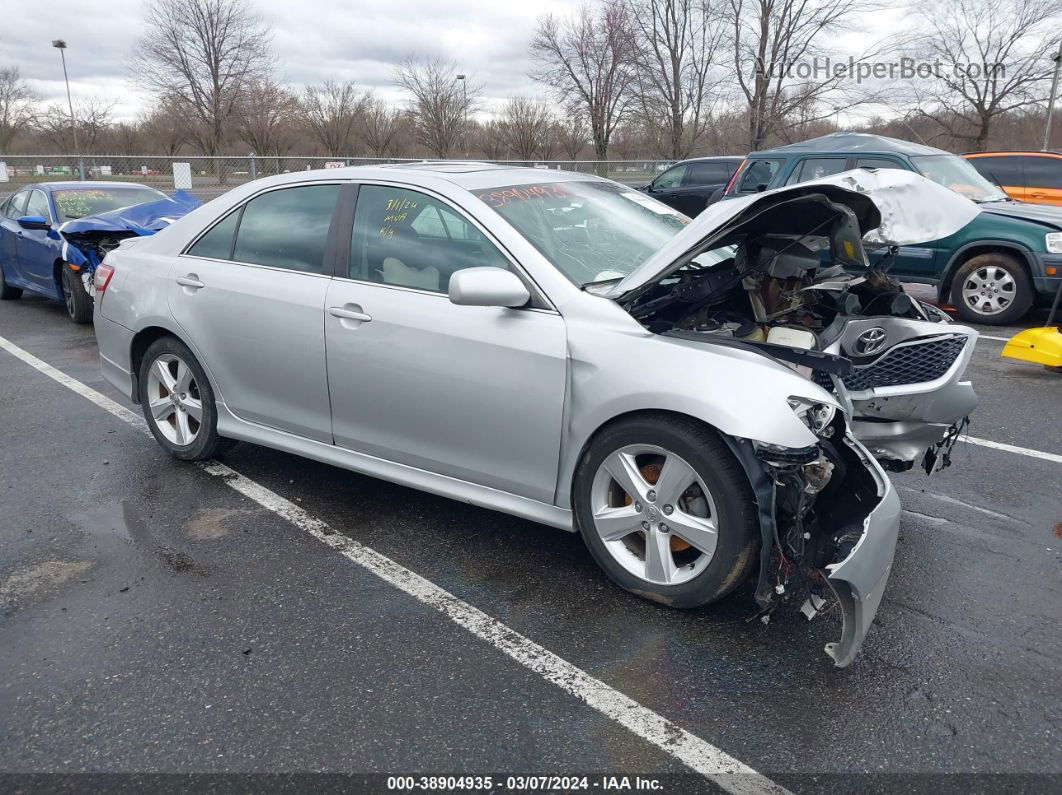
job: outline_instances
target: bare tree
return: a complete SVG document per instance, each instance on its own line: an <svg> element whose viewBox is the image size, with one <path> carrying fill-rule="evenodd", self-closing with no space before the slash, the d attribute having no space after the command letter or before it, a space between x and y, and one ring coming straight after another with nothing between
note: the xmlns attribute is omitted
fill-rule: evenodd
<svg viewBox="0 0 1062 795"><path fill-rule="evenodd" d="M247 86L235 108L236 114L234 126L236 136L258 156L278 156L289 151L293 144L293 124L299 113L298 100L294 95L271 79L267 78L253 82Z"/></svg>
<svg viewBox="0 0 1062 795"><path fill-rule="evenodd" d="M398 109L390 107L382 100L370 92L364 98L362 120L360 134L372 155L379 158L386 157L396 157L397 146L403 129L403 113Z"/></svg>
<svg viewBox="0 0 1062 795"><path fill-rule="evenodd" d="M733 60L738 88L746 106L748 135L745 149L758 150L773 135L778 135L798 116L801 123L828 118L869 98L843 69L813 69L815 58L823 55L823 40L848 28L848 20L871 14L879 0L726 0L723 12L728 31L728 45Z"/></svg>
<svg viewBox="0 0 1062 795"><path fill-rule="evenodd" d="M496 118L492 118L483 123L473 122L470 136L472 146L477 153L481 153L487 160L502 160L507 154L507 148L502 130L502 122Z"/></svg>
<svg viewBox="0 0 1062 795"><path fill-rule="evenodd" d="M583 113L577 108L569 108L565 114L563 120L557 123L556 134L560 151L570 160L578 160L589 140L589 129Z"/></svg>
<svg viewBox="0 0 1062 795"><path fill-rule="evenodd" d="M1062 0L994 0L988 3L977 0L937 0L920 6L917 28L926 32L915 40L914 55L934 64L933 77L914 81L920 113L932 119L966 149L985 150L995 122L1003 116L1041 102L1046 96L1053 66L1051 56L1059 51L1059 17L1062 13Z"/></svg>
<svg viewBox="0 0 1062 795"><path fill-rule="evenodd" d="M411 54L395 72L395 82L411 95L418 140L437 157L446 158L457 148L471 113L478 105L482 87L471 83L470 76L458 81L456 64L438 58L420 59Z"/></svg>
<svg viewBox="0 0 1062 795"><path fill-rule="evenodd" d="M218 155L226 139L230 120L245 88L272 72L273 58L270 49L270 31L260 18L254 14L248 0L160 0L146 6L145 32L134 49L133 68L137 81L156 94L165 95L195 122L193 132L200 149L208 155Z"/></svg>
<svg viewBox="0 0 1062 795"><path fill-rule="evenodd" d="M711 4L717 0L627 0L634 33L636 60L637 107L648 129L655 132L657 153L671 159L681 159L689 156L705 131L709 119L716 82L712 71L726 29L719 21L720 14Z"/></svg>
<svg viewBox="0 0 1062 795"><path fill-rule="evenodd" d="M178 154L182 147L190 142L191 136L188 121L181 112L178 104L162 96L155 104L152 110L139 118L139 128L149 144L151 151L170 156Z"/></svg>
<svg viewBox="0 0 1062 795"><path fill-rule="evenodd" d="M321 84L305 86L302 99L302 110L305 122L314 138L329 156L337 157L352 154L356 125L363 109L365 99L352 81L338 82L328 80Z"/></svg>
<svg viewBox="0 0 1062 795"><path fill-rule="evenodd" d="M611 138L617 126L630 110L635 82L634 54L635 50L628 10L622 0L605 0L604 4L596 8L585 4L573 17L561 18L551 14L541 19L531 42L531 54L537 65L531 76L549 85L563 101L580 107L588 119L595 155L599 161L606 159Z"/></svg>
<svg viewBox="0 0 1062 795"><path fill-rule="evenodd" d="M83 151L87 153L98 152L98 146L111 127L111 115L116 102L106 100L100 97L91 97L74 103L74 121L72 122L67 104L61 102L50 105L43 111L38 121L38 128L46 140L59 152L65 153L74 152L74 124L77 124L77 138Z"/></svg>
<svg viewBox="0 0 1062 795"><path fill-rule="evenodd" d="M547 103L539 99L514 96L509 98L502 111L498 132L507 147L521 160L547 159L548 155L543 153L551 148L553 116Z"/></svg>
<svg viewBox="0 0 1062 795"><path fill-rule="evenodd" d="M6 152L17 134L28 127L33 122L33 102L36 98L29 86L21 77L18 67L0 67L0 152Z"/></svg>

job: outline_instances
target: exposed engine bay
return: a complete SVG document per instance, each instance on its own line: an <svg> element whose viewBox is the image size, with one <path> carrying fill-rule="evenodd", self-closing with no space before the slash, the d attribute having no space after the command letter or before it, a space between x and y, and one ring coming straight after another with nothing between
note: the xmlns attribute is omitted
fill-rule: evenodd
<svg viewBox="0 0 1062 795"><path fill-rule="evenodd" d="M970 385L950 384L961 375L973 347L974 331L951 323L950 318L935 307L911 298L887 271L895 249L887 249L876 265L870 265L863 246L861 225L852 209L822 194L809 193L774 203L750 218L727 229L679 269L636 294L623 305L651 332L711 341L728 340L749 345L778 358L834 394L853 416L853 431L889 469L906 470L920 460L928 473L949 463L950 446L977 402ZM943 388L952 393L948 401L925 400L925 393Z"/></svg>

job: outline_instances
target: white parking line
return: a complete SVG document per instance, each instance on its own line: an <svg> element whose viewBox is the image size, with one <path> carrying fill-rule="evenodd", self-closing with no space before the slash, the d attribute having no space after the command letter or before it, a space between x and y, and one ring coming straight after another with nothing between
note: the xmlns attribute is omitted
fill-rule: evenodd
<svg viewBox="0 0 1062 795"><path fill-rule="evenodd" d="M331 529L324 521L309 514L304 509L218 461L200 462L200 468L266 509L287 520L371 573L440 613L538 675L572 695L733 794L771 793L789 795L787 790L711 744L680 727L426 579L372 549ZM0 347L35 369L143 432L150 433L142 417L0 336Z"/></svg>
<svg viewBox="0 0 1062 795"><path fill-rule="evenodd" d="M962 436L959 440L967 443L1008 452L1014 453L1057 463L1062 463L1062 455L1030 449L1008 444L967 436Z"/></svg>

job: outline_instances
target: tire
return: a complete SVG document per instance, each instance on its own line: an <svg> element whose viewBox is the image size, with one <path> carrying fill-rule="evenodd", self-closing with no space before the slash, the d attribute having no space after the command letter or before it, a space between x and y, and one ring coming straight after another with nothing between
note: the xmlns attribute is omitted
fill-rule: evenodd
<svg viewBox="0 0 1062 795"><path fill-rule="evenodd" d="M162 337L149 346L143 357L138 375L140 401L145 418L154 437L165 450L178 459L192 461L208 459L232 447L236 441L223 438L217 434L217 410L213 391L205 372L188 347L175 337ZM162 368L169 374L168 380L163 373Z"/></svg>
<svg viewBox="0 0 1062 795"><path fill-rule="evenodd" d="M0 265L0 300L12 300L20 298L23 293L23 289L10 286L7 284L3 272L3 267Z"/></svg>
<svg viewBox="0 0 1062 795"><path fill-rule="evenodd" d="M744 470L722 439L711 429L691 419L664 415L646 415L618 422L596 435L577 466L573 486L573 502L576 525L596 562L617 585L641 597L676 608L695 608L722 598L749 577L758 557L759 535L754 495ZM629 488L621 487L614 471L624 470ZM710 519L717 529L714 538L703 530ZM667 558L674 568L669 573Z"/></svg>
<svg viewBox="0 0 1062 795"><path fill-rule="evenodd" d="M93 300L86 290L80 273L74 272L64 265L62 269L61 284L62 291L68 314L72 321L78 324L86 324L92 322L93 306Z"/></svg>
<svg viewBox="0 0 1062 795"><path fill-rule="evenodd" d="M990 253L977 256L964 263L956 272L951 285L951 302L960 317L966 321L992 325L1005 325L1015 322L1025 315L1031 307L1035 297L1033 287L1028 274L1020 262L1012 256L1004 253Z"/></svg>

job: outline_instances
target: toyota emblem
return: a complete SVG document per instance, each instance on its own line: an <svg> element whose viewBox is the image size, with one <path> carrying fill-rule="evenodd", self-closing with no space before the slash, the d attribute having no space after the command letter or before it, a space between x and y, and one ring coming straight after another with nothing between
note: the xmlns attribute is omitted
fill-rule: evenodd
<svg viewBox="0 0 1062 795"><path fill-rule="evenodd" d="M874 354L881 350L885 345L887 338L887 334L884 328L878 327L873 327L861 333L855 340L854 348L857 355L865 356Z"/></svg>

